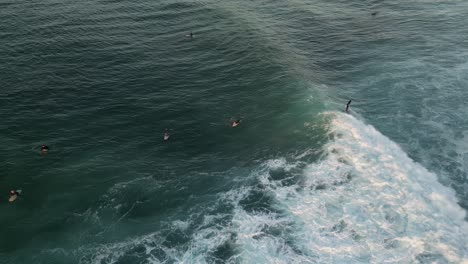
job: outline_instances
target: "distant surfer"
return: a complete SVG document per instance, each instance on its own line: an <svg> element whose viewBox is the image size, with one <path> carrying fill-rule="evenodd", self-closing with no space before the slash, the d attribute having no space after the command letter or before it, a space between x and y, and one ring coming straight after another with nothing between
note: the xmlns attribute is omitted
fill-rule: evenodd
<svg viewBox="0 0 468 264"><path fill-rule="evenodd" d="M194 36L194 35L192 31L189 32L191 33L185 36L187 36L191 38L192 40Z"/></svg>
<svg viewBox="0 0 468 264"><path fill-rule="evenodd" d="M163 137L166 142L169 138L170 136L170 135L168 131L166 130Z"/></svg>
<svg viewBox="0 0 468 264"><path fill-rule="evenodd" d="M239 125L241 121L240 119L236 120L232 122L232 127L235 127Z"/></svg>
<svg viewBox="0 0 468 264"><path fill-rule="evenodd" d="M378 13L379 12L375 11L371 13L372 16L376 16Z"/></svg>
<svg viewBox="0 0 468 264"><path fill-rule="evenodd" d="M48 153L49 149L50 148L46 145L44 143L41 147L41 152L44 153Z"/></svg>
<svg viewBox="0 0 468 264"><path fill-rule="evenodd" d="M19 195L20 197L21 190L12 190L11 189L10 194L9 202L12 202L16 200Z"/></svg>
<svg viewBox="0 0 468 264"><path fill-rule="evenodd" d="M349 113L349 108L352 100L349 100L347 104L346 105L346 110L345 108L346 113Z"/></svg>

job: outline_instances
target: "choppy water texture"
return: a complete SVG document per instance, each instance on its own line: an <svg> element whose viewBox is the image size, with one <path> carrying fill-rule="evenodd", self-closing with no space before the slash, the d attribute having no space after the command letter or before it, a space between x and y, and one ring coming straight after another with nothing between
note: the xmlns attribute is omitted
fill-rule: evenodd
<svg viewBox="0 0 468 264"><path fill-rule="evenodd" d="M409 1L191 1L15 1L0 1L0 169L0 263L97 263L102 264L149 263L467 263L468 155L468 1ZM23 194L15 203L7 203L9 189L23 189ZM49 155L40 155L37 147L44 142L51 146ZM229 118L243 118L240 127L231 128ZM350 115L343 113L344 103L353 98ZM169 142L161 139L166 128L172 133ZM185 36L192 30L195 38Z"/></svg>

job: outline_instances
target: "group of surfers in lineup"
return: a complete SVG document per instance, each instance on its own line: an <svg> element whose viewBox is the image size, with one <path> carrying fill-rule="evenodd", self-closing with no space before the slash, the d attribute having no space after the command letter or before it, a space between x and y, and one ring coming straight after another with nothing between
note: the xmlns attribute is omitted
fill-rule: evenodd
<svg viewBox="0 0 468 264"><path fill-rule="evenodd" d="M241 124L241 119L237 119L233 121L232 120L231 127L236 127ZM168 129L166 129L166 131L164 133L163 138L165 141L169 140L170 136ZM352 100L349 100L347 104L346 105L345 112L349 114L349 110ZM44 144L43 147L45 146Z"/></svg>
<svg viewBox="0 0 468 264"><path fill-rule="evenodd" d="M21 192L21 190L11 190L10 193L9 202L13 202L14 201L20 196ZM42 144L41 147L41 153L45 155L46 154L48 153L49 149L49 148L46 144ZM231 122L231 127L233 128L239 126L241 122L241 119L236 119ZM167 129L166 129L163 136L164 141L165 141L169 140L170 136L169 130ZM349 114L349 110L352 99L351 101L350 99L346 105L345 112Z"/></svg>

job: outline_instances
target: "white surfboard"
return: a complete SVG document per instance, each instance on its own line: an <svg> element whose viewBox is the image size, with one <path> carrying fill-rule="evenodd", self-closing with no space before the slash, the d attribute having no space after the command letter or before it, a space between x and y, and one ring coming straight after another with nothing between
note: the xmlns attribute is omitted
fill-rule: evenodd
<svg viewBox="0 0 468 264"><path fill-rule="evenodd" d="M16 200L18 196L16 194L11 196L10 195L9 202L12 202Z"/></svg>
<svg viewBox="0 0 468 264"><path fill-rule="evenodd" d="M11 202L15 201L18 197L18 195L16 194L11 196L10 195L9 202ZM20 190L16 190L16 193L17 191L20 195L22 191Z"/></svg>

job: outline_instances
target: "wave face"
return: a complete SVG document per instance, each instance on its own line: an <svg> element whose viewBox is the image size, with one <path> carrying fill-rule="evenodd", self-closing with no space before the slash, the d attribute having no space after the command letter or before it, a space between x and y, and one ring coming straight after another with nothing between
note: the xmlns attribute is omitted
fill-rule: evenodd
<svg viewBox="0 0 468 264"><path fill-rule="evenodd" d="M97 263L102 264L153 263L467 263L468 144L467 70L468 2L443 0L393 1L292 0L288 1L205 0L201 1L166 0L22 1L4 0L0 5L0 146L0 263ZM10 189L22 189L22 196L14 203L5 202ZM51 147L48 155L39 155L37 147L45 143ZM352 99L351 116L341 113L347 100ZM231 119L243 119L237 128L230 127ZM172 133L169 141L162 140L166 128Z"/></svg>

